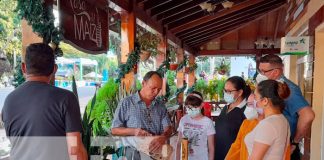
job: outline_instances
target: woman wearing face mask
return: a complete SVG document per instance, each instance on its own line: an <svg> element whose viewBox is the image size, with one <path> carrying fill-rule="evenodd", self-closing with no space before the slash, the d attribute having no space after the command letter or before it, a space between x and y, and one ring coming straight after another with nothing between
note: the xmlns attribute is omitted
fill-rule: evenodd
<svg viewBox="0 0 324 160"><path fill-rule="evenodd" d="M263 119L264 119L264 113L262 108L261 107L257 107L256 102L254 98L254 94L251 94L248 99L247 104L247 108L252 108L250 109L255 111L252 111L257 113L257 117L253 119L245 119L242 124L239 131L234 143L232 144L230 149L226 156L225 160L248 160L248 151L245 145L244 140L245 136L254 129L259 122L260 121ZM285 152L286 156L285 160L290 160L290 149L287 149L286 154Z"/></svg>
<svg viewBox="0 0 324 160"><path fill-rule="evenodd" d="M250 160L257 160L261 159L270 160L280 160L289 158L285 153L289 152L289 140L290 134L289 125L287 119L283 116L282 112L285 106L284 99L288 97L290 93L288 86L284 83L278 82L274 80L266 80L259 83L256 89L255 94L255 102L257 107L263 109L264 115L265 118L259 122L255 128L249 133L245 136L244 141L248 151L248 156Z"/></svg>
<svg viewBox="0 0 324 160"><path fill-rule="evenodd" d="M185 101L185 105L187 113L184 117L182 117L180 121L178 131L179 135L178 133L177 157L176 159L179 160L180 158L181 139L186 137L189 141L189 160L195 160L199 159L204 160L214 160L214 138L215 130L212 119L211 121L207 116L202 115L201 110L203 106L203 101L202 94L195 91L188 95Z"/></svg>
<svg viewBox="0 0 324 160"><path fill-rule="evenodd" d="M225 84L224 93L224 99L228 104L222 110L221 114L216 118L215 123L216 134L215 143L215 160L224 160L225 157L231 145L234 141L236 137L240 127L243 121L246 117L244 113L246 106L247 99L251 93L250 87L246 85L244 79L238 76L233 76L228 79Z"/></svg>

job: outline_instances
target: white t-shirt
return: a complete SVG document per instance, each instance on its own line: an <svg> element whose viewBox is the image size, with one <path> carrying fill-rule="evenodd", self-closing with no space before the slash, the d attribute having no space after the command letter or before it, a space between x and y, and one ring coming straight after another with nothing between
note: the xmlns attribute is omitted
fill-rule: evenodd
<svg viewBox="0 0 324 160"><path fill-rule="evenodd" d="M179 125L178 132L182 133L183 137L188 138L189 142L189 160L197 160L199 159L203 160L208 159L208 145L207 141L209 135L214 135L215 133L215 128L212 120L207 117L204 116L202 119L198 120L192 119L189 115L185 115L185 116L181 118Z"/></svg>
<svg viewBox="0 0 324 160"><path fill-rule="evenodd" d="M266 160L280 160L284 159L284 154L287 146L290 141L289 142L290 133L288 121L286 119L282 114L278 114L276 115L272 115L268 117L267 117L261 121L259 123L249 134L247 134L244 140L248 150L249 156L251 155L253 147L254 142L257 142L265 144L270 145L270 147L266 153L263 159Z"/></svg>

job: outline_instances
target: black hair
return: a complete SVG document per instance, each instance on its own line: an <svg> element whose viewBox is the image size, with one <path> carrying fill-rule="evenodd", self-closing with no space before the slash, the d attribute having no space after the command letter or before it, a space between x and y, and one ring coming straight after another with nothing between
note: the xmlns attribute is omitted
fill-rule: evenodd
<svg viewBox="0 0 324 160"><path fill-rule="evenodd" d="M25 61L26 66L27 70L27 74L32 74L38 76L48 76L52 74L54 69L55 61L55 59L52 48L46 44L44 43L35 43L29 45L26 50Z"/></svg>
<svg viewBox="0 0 324 160"><path fill-rule="evenodd" d="M143 78L143 81L146 81L150 79L153 75L157 75L158 77L162 79L162 77L159 72L155 71L150 71L148 72L147 72Z"/></svg>
<svg viewBox="0 0 324 160"><path fill-rule="evenodd" d="M262 98L269 98L269 99L275 107L279 107L279 108L282 113L283 109L284 111L285 105L284 99L288 98L290 94L290 91L287 84L285 83L278 82L274 80L267 80L260 82L257 87L257 89Z"/></svg>
<svg viewBox="0 0 324 160"><path fill-rule="evenodd" d="M190 93L187 97L185 101L185 105L198 106L200 106L203 102L203 97L201 93L197 91L194 91ZM200 96L202 98L198 98L197 96L195 96L191 94L195 94Z"/></svg>
<svg viewBox="0 0 324 160"><path fill-rule="evenodd" d="M277 55L273 54L270 54L266 55L260 58L260 63L269 63L273 65L278 65L283 66L283 62L281 58Z"/></svg>
<svg viewBox="0 0 324 160"><path fill-rule="evenodd" d="M251 88L248 86L243 78L238 76L235 76L228 78L226 82L230 82L235 86L233 87L237 90L241 90L241 89L243 90L243 94L242 95L243 99L246 99L250 96L251 92Z"/></svg>

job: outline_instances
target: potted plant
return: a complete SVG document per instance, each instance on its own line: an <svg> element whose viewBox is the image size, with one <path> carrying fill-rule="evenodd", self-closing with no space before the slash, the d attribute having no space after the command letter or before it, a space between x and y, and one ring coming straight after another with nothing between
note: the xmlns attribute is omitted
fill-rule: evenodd
<svg viewBox="0 0 324 160"><path fill-rule="evenodd" d="M170 46L168 50L169 54L170 62L170 70L177 70L178 66L177 61L177 55L174 47Z"/></svg>
<svg viewBox="0 0 324 160"><path fill-rule="evenodd" d="M215 68L218 73L218 74L223 75L225 75L227 72L228 74L228 72L230 68L230 64L226 63L223 61L220 65Z"/></svg>
<svg viewBox="0 0 324 160"><path fill-rule="evenodd" d="M158 48L157 50L158 45L160 42L161 41L158 35L152 33L147 31L143 31L142 34L141 32L137 38L138 43L140 44L141 52L140 57L141 61L145 61L151 56L155 57L158 53Z"/></svg>

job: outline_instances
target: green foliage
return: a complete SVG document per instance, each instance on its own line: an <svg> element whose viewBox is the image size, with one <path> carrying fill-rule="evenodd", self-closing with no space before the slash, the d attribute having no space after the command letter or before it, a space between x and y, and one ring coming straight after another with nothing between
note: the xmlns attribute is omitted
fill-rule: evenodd
<svg viewBox="0 0 324 160"><path fill-rule="evenodd" d="M53 7L51 6L46 6L43 0L18 0L17 6L16 10L18 11L18 16L22 19L26 19L27 23L32 26L33 32L37 33L39 36L43 38L43 43L44 43L48 44L52 42L57 46L58 46L62 38L61 33L58 28L54 26L55 16L54 18L53 11ZM62 56L63 54L62 50L58 47L56 47L55 50L55 55L58 56Z"/></svg>
<svg viewBox="0 0 324 160"><path fill-rule="evenodd" d="M180 63L179 62L178 66L176 70L178 71L182 69L182 68L187 66L188 62L188 57L186 56L184 56L184 60Z"/></svg>
<svg viewBox="0 0 324 160"><path fill-rule="evenodd" d="M138 80L136 80L136 88L137 92L139 90L141 90L142 86L141 82Z"/></svg>
<svg viewBox="0 0 324 160"><path fill-rule="evenodd" d="M17 1L9 0L1 0L0 3L0 50L6 54L9 61L12 63L12 56L11 56L14 52L18 54L21 52L21 32L20 21L18 17L16 12L13 11L15 10L17 3Z"/></svg>
<svg viewBox="0 0 324 160"><path fill-rule="evenodd" d="M14 77L13 84L15 88L16 88L20 85L25 82L25 79L22 72L21 67L21 60L19 59L18 58L17 65L15 68Z"/></svg>
<svg viewBox="0 0 324 160"><path fill-rule="evenodd" d="M199 79L195 84L195 90L198 91L204 95L207 95L208 93L208 87L207 82L203 79Z"/></svg>
<svg viewBox="0 0 324 160"><path fill-rule="evenodd" d="M217 88L218 80L215 78L211 80L208 82L208 89L207 90L210 97L210 100L212 100L214 95L217 93Z"/></svg>
<svg viewBox="0 0 324 160"><path fill-rule="evenodd" d="M143 50L147 51L151 53L151 56L155 57L158 53L158 48L157 50L158 44L159 44L161 40L158 35L154 34L139 26L138 25L137 42L139 43L141 50Z"/></svg>
<svg viewBox="0 0 324 160"><path fill-rule="evenodd" d="M92 130L92 134L95 136L104 136L109 134L109 131L113 117L114 112L117 107L119 101L118 97L119 89L119 84L115 83L113 79L109 79L109 80L103 87L98 90L97 95L95 100L96 102L93 107L92 112L88 106L86 112L90 115L89 118L90 121L93 121ZM89 107L92 101L90 101L88 105Z"/></svg>
<svg viewBox="0 0 324 160"><path fill-rule="evenodd" d="M175 71L171 71L169 70L166 72L167 82L169 89L170 95L175 95L176 91L177 91L177 87L175 81L174 81L176 76L176 72Z"/></svg>
<svg viewBox="0 0 324 160"><path fill-rule="evenodd" d="M125 77L124 76L132 70L135 65L139 62L140 58L139 54L140 52L140 48L138 43L136 41L135 43L135 50L130 53L127 60L126 64L121 64L119 67L118 74L118 78L117 76L116 82L121 82L121 79Z"/></svg>
<svg viewBox="0 0 324 160"><path fill-rule="evenodd" d="M224 77L220 79L219 79L217 83L218 84L217 87L216 91L219 97L219 99L223 99L223 92L225 85L226 79L228 78L224 78Z"/></svg>

